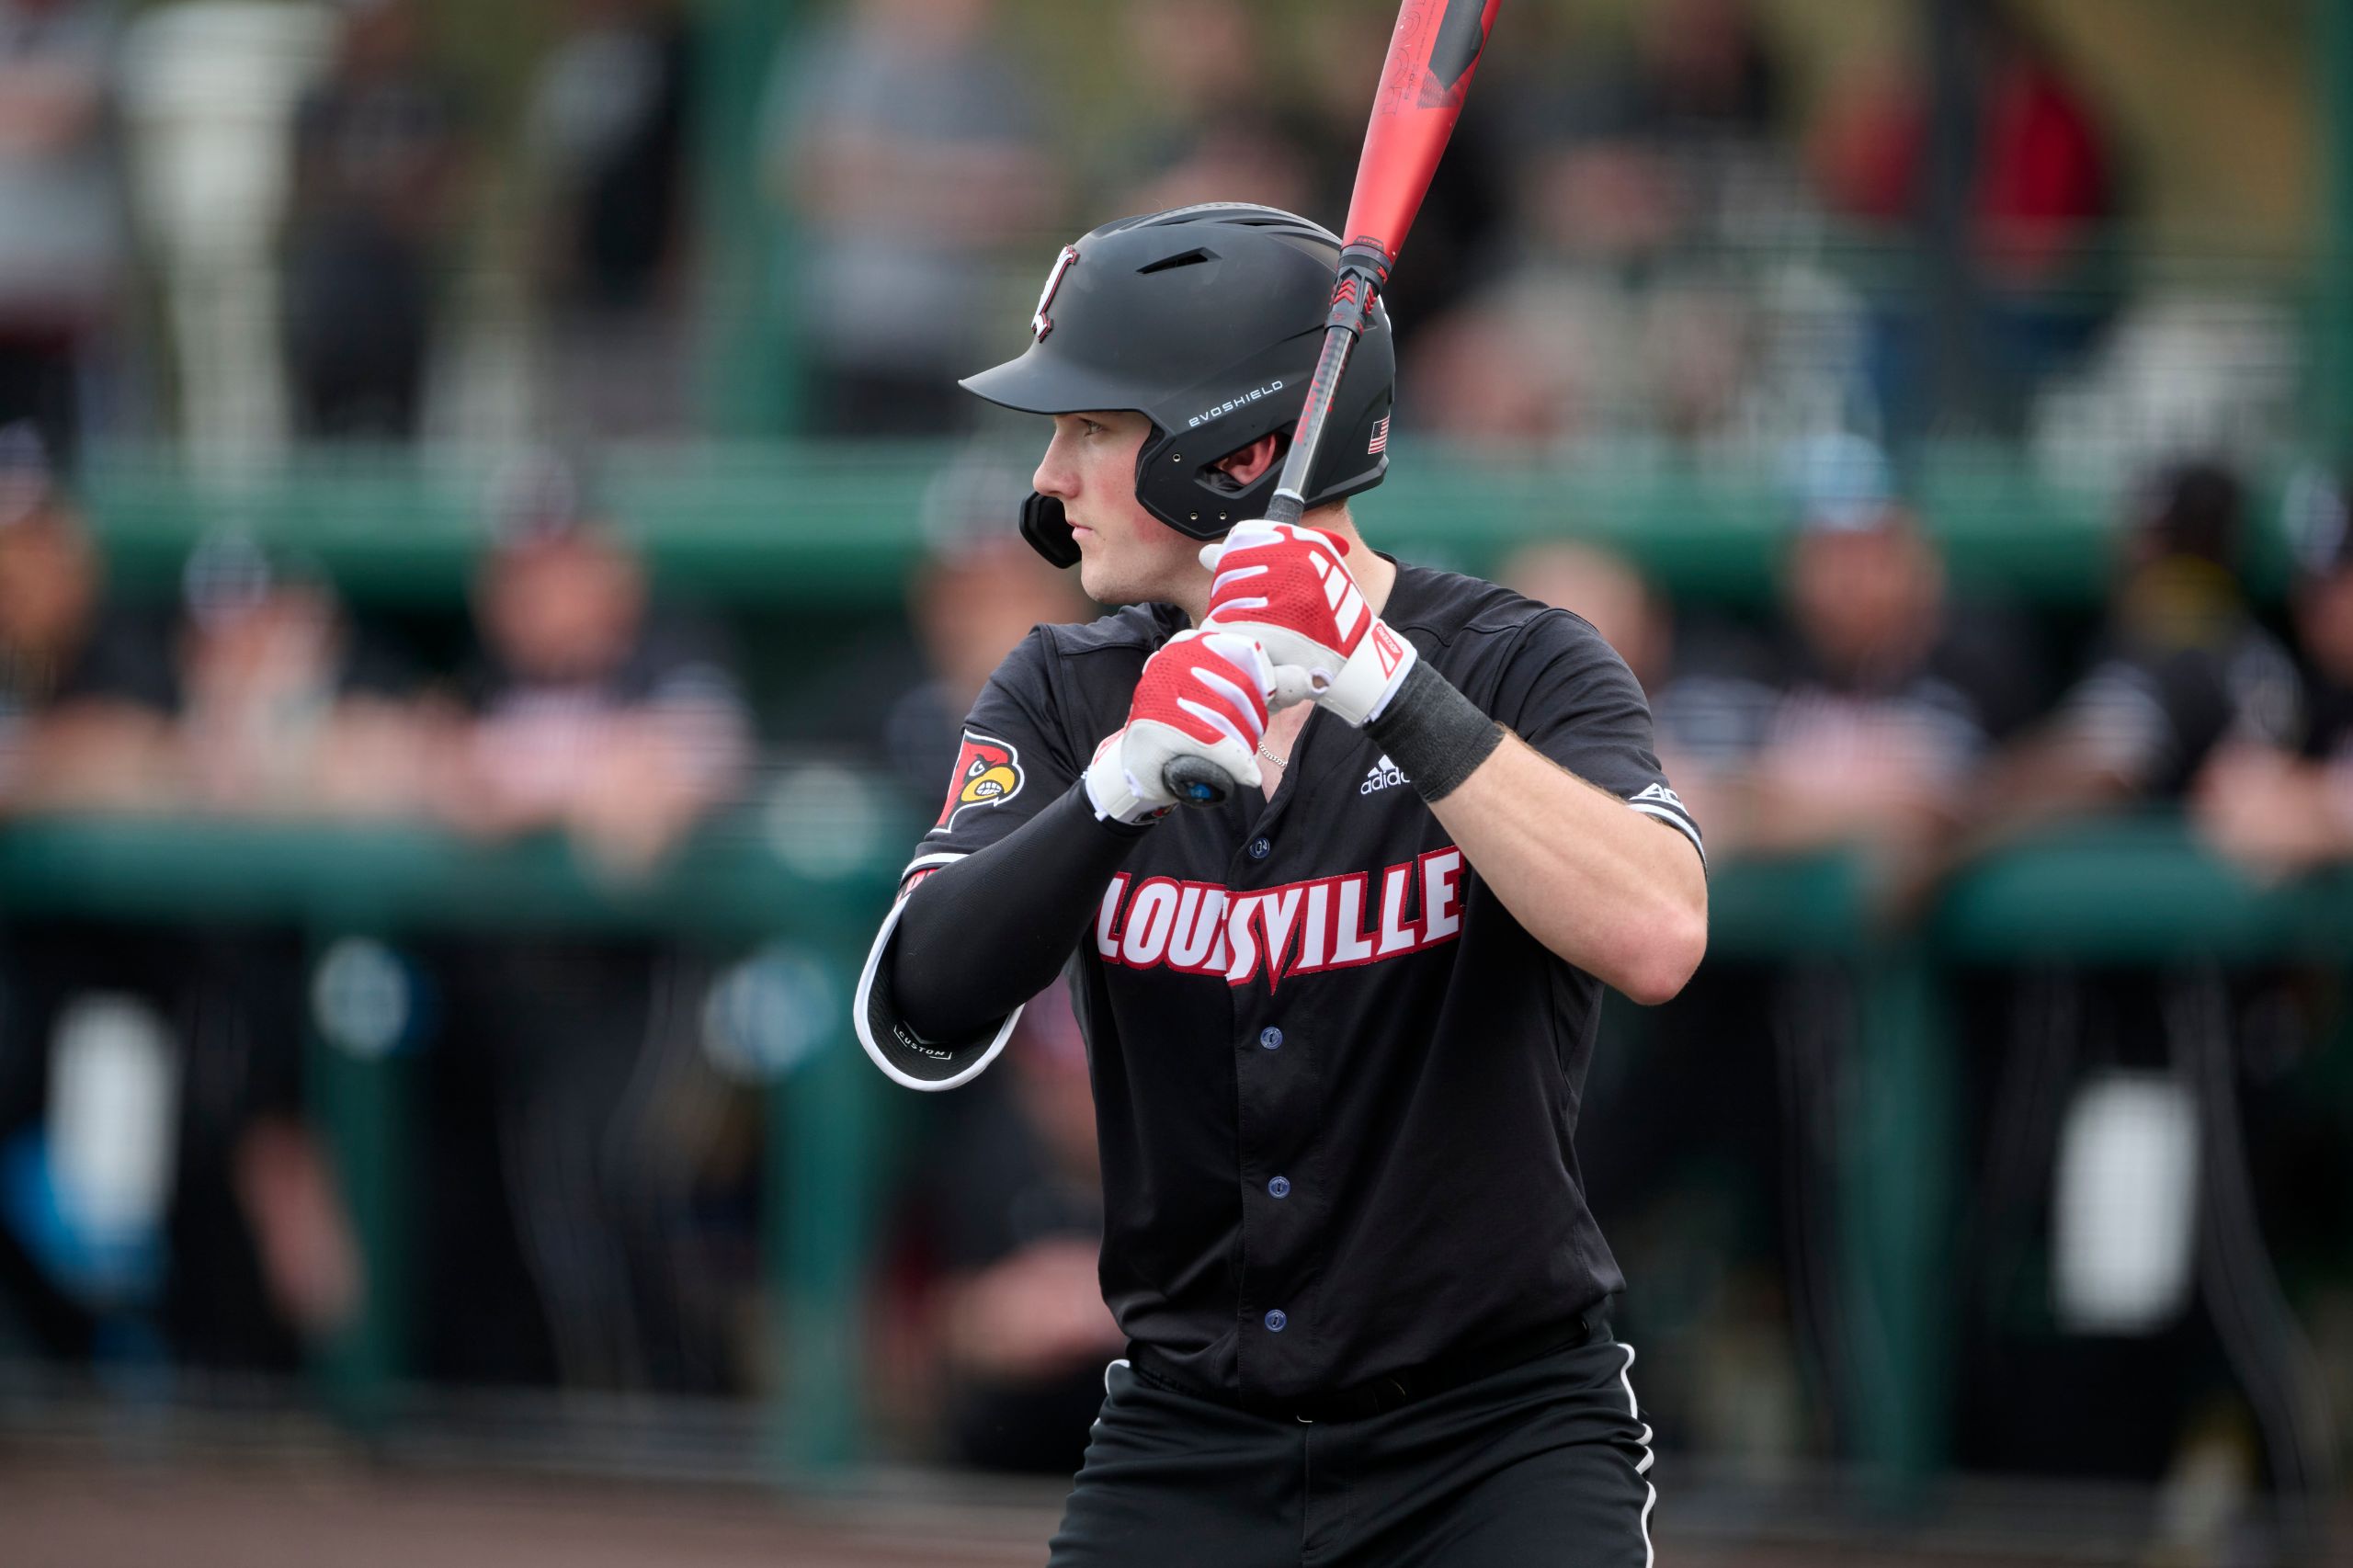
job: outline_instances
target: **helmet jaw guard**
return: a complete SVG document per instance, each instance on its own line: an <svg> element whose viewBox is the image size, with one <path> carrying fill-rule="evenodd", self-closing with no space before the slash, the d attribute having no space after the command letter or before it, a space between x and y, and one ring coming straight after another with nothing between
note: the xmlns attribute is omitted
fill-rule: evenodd
<svg viewBox="0 0 2353 1568"><path fill-rule="evenodd" d="M1340 242L1326 231L1288 212L1245 204L1211 204L1104 224L1059 255L1032 323L1033 342L1023 355L961 383L982 397L1024 412L1055 414L1119 409L1142 413L1154 427L1137 453L1135 495L1155 519L1188 537L1213 541L1240 521L1265 515L1279 480L1278 465L1241 486L1216 469L1218 460L1270 433L1288 438L1299 419L1320 350ZM1393 398L1394 353L1386 312L1376 301L1333 412L1304 501L1312 508L1370 489L1385 477L1387 421ZM1022 535L1057 567L1075 563L1079 555L1059 500L1034 494L1021 509Z"/></svg>
<svg viewBox="0 0 2353 1568"><path fill-rule="evenodd" d="M1061 500L1033 491L1020 506L1019 523L1021 534L1042 557L1060 569L1077 564L1081 556Z"/></svg>

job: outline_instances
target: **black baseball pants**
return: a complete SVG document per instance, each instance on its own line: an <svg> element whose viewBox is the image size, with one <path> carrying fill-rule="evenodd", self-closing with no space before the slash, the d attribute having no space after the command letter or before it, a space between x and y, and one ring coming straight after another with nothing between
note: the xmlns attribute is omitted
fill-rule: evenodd
<svg viewBox="0 0 2353 1568"><path fill-rule="evenodd" d="M1633 1348L1603 1336L1361 1420L1312 1423L1252 1414L1182 1392L1119 1361L1107 1373L1107 1396L1051 1549L1050 1568L1652 1568L1649 1428L1640 1415L1629 1376Z"/></svg>

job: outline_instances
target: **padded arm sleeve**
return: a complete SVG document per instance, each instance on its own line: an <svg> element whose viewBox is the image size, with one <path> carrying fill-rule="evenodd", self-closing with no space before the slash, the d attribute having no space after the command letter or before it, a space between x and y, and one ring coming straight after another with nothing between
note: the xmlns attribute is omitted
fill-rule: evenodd
<svg viewBox="0 0 2353 1568"><path fill-rule="evenodd" d="M1104 888L1151 825L1129 826L1097 820L1079 783L1004 838L915 881L885 923L866 968L857 1008L858 1030L871 1058L896 1082L923 1090L954 1087L978 1074L1002 1048L1024 1003L1051 983L1084 935L1102 899Z"/></svg>

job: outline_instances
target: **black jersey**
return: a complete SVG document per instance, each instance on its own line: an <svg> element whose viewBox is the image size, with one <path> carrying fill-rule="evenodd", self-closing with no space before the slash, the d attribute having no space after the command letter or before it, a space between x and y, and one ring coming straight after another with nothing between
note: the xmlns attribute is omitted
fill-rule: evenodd
<svg viewBox="0 0 2353 1568"><path fill-rule="evenodd" d="M2353 768L2353 684L2334 681L2315 672L2308 674L2305 687L2305 710L2302 753L2308 759Z"/></svg>
<svg viewBox="0 0 2353 1568"><path fill-rule="evenodd" d="M1072 993L1089 1048L1106 1200L1102 1288L1125 1333L1161 1367L1243 1403L1288 1401L1573 1324L1623 1282L1586 1201L1572 1144L1603 987L1540 946L1488 890L1405 778L1370 738L1320 711L1305 724L1276 795L1240 790L1221 807L1173 811L1142 836L1074 957ZM1699 833L1659 768L1642 691L1622 662L1586 621L1476 579L1402 565L1383 618L1472 701L1549 757L1699 845ZM973 710L939 818L908 867L909 878L993 844L1073 787L1100 740L1122 725L1143 661L1186 623L1179 610L1134 607L1086 626L1040 627L998 670ZM897 910L879 935L857 1009L859 1033L874 1061L903 1084L941 1088L981 1070L1011 1027L943 1055L911 1052L876 974Z"/></svg>
<svg viewBox="0 0 2353 1568"><path fill-rule="evenodd" d="M2210 562L2177 556L2149 562L2121 585L2097 659L2059 703L2055 722L2081 750L2143 798L2177 801L2186 794L2211 754L2227 743L2289 745L2300 728L2301 687L2293 660L2244 606L2237 583Z"/></svg>

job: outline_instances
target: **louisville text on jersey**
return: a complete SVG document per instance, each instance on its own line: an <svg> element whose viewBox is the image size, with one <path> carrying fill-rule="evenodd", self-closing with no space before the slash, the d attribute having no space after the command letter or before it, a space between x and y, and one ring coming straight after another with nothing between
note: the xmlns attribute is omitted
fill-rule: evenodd
<svg viewBox="0 0 2353 1568"><path fill-rule="evenodd" d="M1364 965L1454 941L1461 931L1462 857L1459 848L1449 846L1388 868L1376 878L1360 871L1241 892L1217 884L1155 877L1138 881L1129 873L1118 874L1107 887L1096 925L1096 951L1108 965L1218 976L1239 987L1263 975L1272 990L1287 976Z"/></svg>
<svg viewBox="0 0 2353 1568"><path fill-rule="evenodd" d="M1024 781L1017 750L1007 744L965 731L962 744L942 811L933 832L947 828L961 811L970 806L1000 804L1017 796Z"/></svg>

